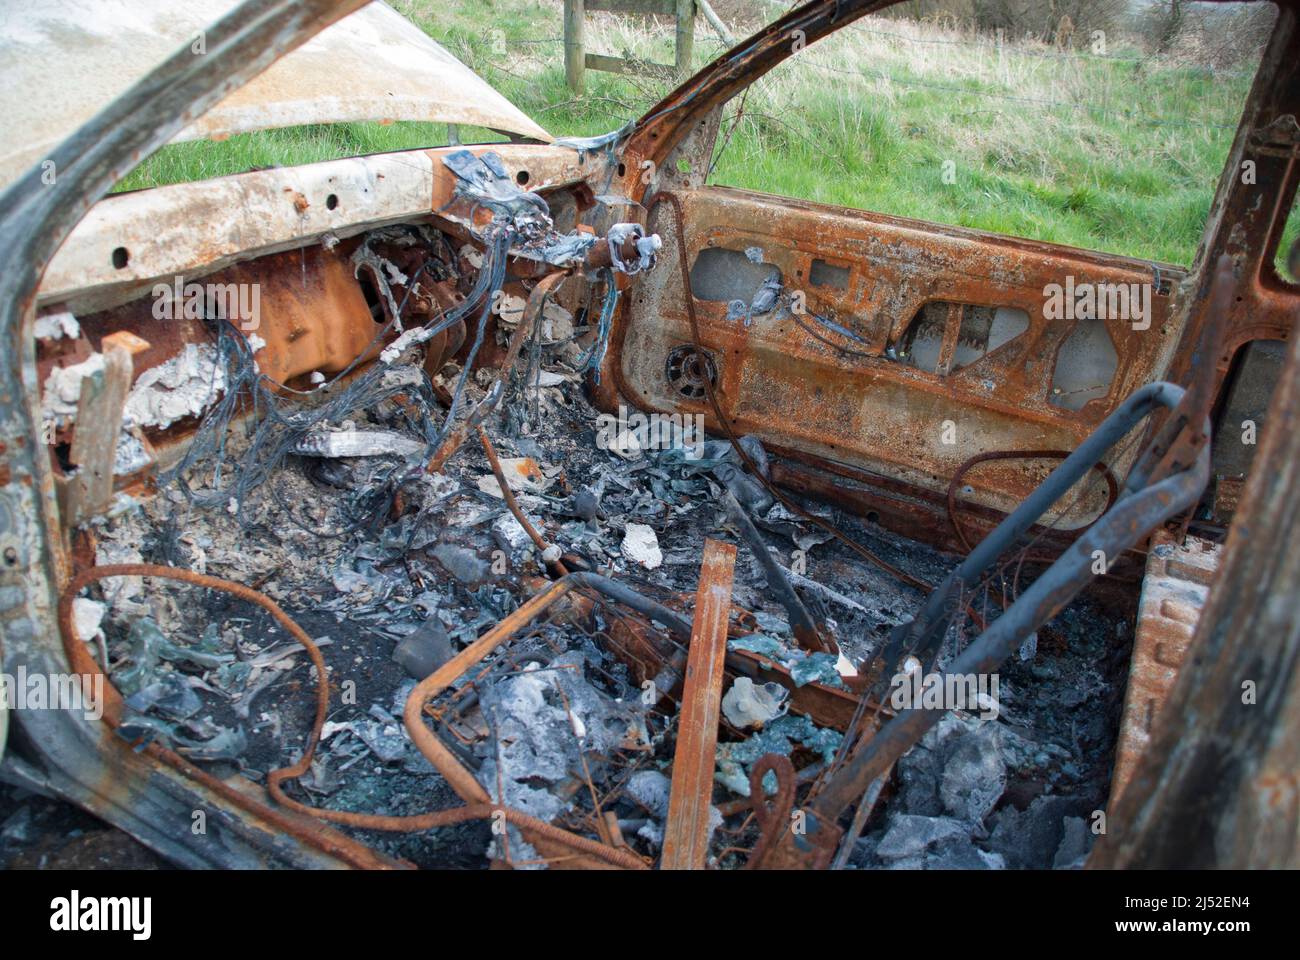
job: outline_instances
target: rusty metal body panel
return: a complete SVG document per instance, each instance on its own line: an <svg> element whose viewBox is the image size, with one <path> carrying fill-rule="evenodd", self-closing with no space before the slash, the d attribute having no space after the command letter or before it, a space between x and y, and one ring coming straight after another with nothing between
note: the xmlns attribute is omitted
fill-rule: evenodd
<svg viewBox="0 0 1300 960"><path fill-rule="evenodd" d="M720 395L734 429L803 453L896 477L937 492L970 454L990 450L1045 448L1070 450L1134 388L1153 379L1173 353L1172 295L1153 296L1151 330L1137 331L1121 319L1105 323L1120 359L1106 395L1074 411L1050 404L1050 386L1057 355L1077 323L1043 319L1043 288L1070 273L1082 283L1149 283L1153 267L1130 259L720 188L677 193L686 214L688 262L697 263L701 250L760 248L765 262L779 268L786 285L807 290L809 311L829 312L861 341L828 332L834 343L809 331L809 318L774 311L745 324L728 316L727 304L696 299L704 347L715 360ZM663 269L649 276L638 291L611 348L611 365L626 401L663 410L706 412L706 405L683 398L663 374L671 351L691 341L680 271ZM948 302L1023 309L1029 318L1027 331L975 361L942 377L895 361L887 353L925 303ZM966 499L1007 512L1047 474L1047 464L990 464L972 477ZM815 260L848 265L846 290L829 291L807 283ZM1075 526L1096 516L1105 501L1096 482L1074 516ZM675 236L660 205L650 225L667 238ZM1164 265L1158 271L1174 287L1184 278L1180 270ZM953 438L945 438L944 422L953 423Z"/></svg>
<svg viewBox="0 0 1300 960"><path fill-rule="evenodd" d="M305 124L362 121L433 121L497 129L548 143L552 138L548 133L404 17L383 3L371 3L334 25L190 122L171 140L221 139L248 131ZM182 45L198 44L203 31L235 6L234 0L189 0L181 5L160 0L137 0L128 5L79 0L9 5L0 46L0 111L9 137L0 153L0 186L7 185L83 123ZM50 63L60 63L56 81L51 82Z"/></svg>
<svg viewBox="0 0 1300 960"><path fill-rule="evenodd" d="M310 372L338 373L367 351L378 329L345 255L316 246L297 251L278 253L235 265L208 276L207 283L259 285L259 316L248 332L265 343L255 353L261 372L280 384ZM149 343L137 356L137 374L173 357L187 343L210 343L207 327L203 320L154 316L152 298L142 298L112 309L84 317L80 322L94 349L99 349L105 336L116 330L129 330Z"/></svg>
<svg viewBox="0 0 1300 960"><path fill-rule="evenodd" d="M40 284L38 304L62 304L78 312L96 311L137 297L159 282L170 283L177 275L193 280L235 262L332 237L342 239L382 225L417 220L443 208L454 194L455 178L440 159L460 147L376 155L248 173L107 197L93 206L58 251ZM513 178L524 177L533 189L541 191L602 175L605 159L550 145L499 144L467 149L476 154L492 149Z"/></svg>
<svg viewBox="0 0 1300 960"><path fill-rule="evenodd" d="M706 539L696 600L679 723L677 747L674 757L671 793L663 844L662 869L704 869L707 857L716 745L723 688L732 582L737 551L734 545Z"/></svg>

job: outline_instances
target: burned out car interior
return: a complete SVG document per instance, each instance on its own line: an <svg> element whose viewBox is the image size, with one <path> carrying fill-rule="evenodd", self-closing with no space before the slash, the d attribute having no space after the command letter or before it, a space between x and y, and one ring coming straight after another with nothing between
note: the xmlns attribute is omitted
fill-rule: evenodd
<svg viewBox="0 0 1300 960"><path fill-rule="evenodd" d="M1274 267L1300 176L1300 5L1281 0L1192 265L1177 266L710 184L723 106L792 55L888 2L812 0L741 40L637 120L598 138L555 138L385 4L351 0L203 0L132 64L87 41L82 99L0 158L0 295L7 341L0 398L0 672L73 678L93 709L0 710L0 780L83 807L180 867L678 869L1273 867L1300 865L1300 690L1297 319L1300 288ZM113 184L163 144L278 126L384 117L477 125L506 140L352 157L110 194ZM1052 311L1044 299L1109 290L1112 310Z"/></svg>

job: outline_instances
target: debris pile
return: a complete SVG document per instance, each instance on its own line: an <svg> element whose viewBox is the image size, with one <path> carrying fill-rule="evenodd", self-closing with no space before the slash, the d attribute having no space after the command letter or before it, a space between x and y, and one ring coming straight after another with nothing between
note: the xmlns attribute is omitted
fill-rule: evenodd
<svg viewBox="0 0 1300 960"><path fill-rule="evenodd" d="M415 455L402 403L392 398L309 434L235 510L200 510L176 487L122 508L96 526L98 562L162 562L254 585L289 610L319 646L327 666L332 708L310 771L291 790L322 808L411 815L453 803L454 794L411 741L400 719L411 688L512 612L545 581L547 559L512 513L480 451L466 443L438 474L421 474L401 487L402 513L373 495ZM645 676L618 656L622 608L596 606L588 618L571 613L529 626L480 672L466 672L434 705L439 736L495 801L580 833L609 835L651 861L661 850L676 736L674 700L645 702ZM121 734L160 741L193 761L236 769L255 780L300 753L311 721L311 663L269 618L218 594L165 582L123 578L98 593L111 677L132 713ZM598 416L572 379L525 387L537 430L510 435L507 413L485 421L518 509L572 567L604 573L687 614L704 537L728 535L724 492L749 481L712 440L698 461L681 451L601 450L593 440ZM1003 686L1002 717L961 736L947 723L898 763L898 791L881 805L882 819L853 849L854 866L1050 865L1042 856L1007 852L1023 844L1022 818L1091 811L1101 804L1109 731L1054 730L1040 743L1012 731L1007 715L1041 723L1062 706L1023 694L1012 681ZM767 754L792 756L809 783L836 758L843 732L793 709L792 693L810 684L849 693L834 655L802 649L758 559L741 551L733 593L737 611L728 650L787 670L790 685L740 675L726 681L717 754L713 863L737 867L756 838L747 800L754 763ZM792 551L807 551L803 575L788 571L808 604L826 611L848 662L866 663L922 598L783 510L749 494L770 549L788 568ZM470 826L409 836L365 831L367 841L395 855L430 865L504 858L521 867L546 861L513 825L502 835ZM937 581L946 567L944 557L839 516L832 518L883 554ZM1067 651L1017 666L1021 673L1067 674L1060 696L1082 703L1107 685ZM1007 794L1009 752L1028 780L1068 791L1069 805L1039 795L1022 811ZM198 499L210 493L209 480L195 472L183 478ZM471 379L465 393L471 408L489 392ZM1035 832L1062 840L1060 823ZM229 456L242 455L236 431ZM546 369L564 374L558 357Z"/></svg>
<svg viewBox="0 0 1300 960"><path fill-rule="evenodd" d="M890 678L872 670L954 560L824 505L779 495L768 478L769 455L757 437L705 438L702 429L648 432L594 409L583 379L600 364L621 279L653 267L659 243L640 229L557 235L541 198L518 190L490 156L447 159L484 223L467 214L470 240L425 225L377 229L356 242L350 261L375 287L376 342L345 371L289 387L260 372L257 341L219 319L213 343L148 372L126 403L136 425L202 415L192 442L149 498L122 497L86 528L98 565L155 563L248 586L286 612L303 636L267 609L200 585L135 575L104 579L75 601L76 634L125 699L118 733L139 748L153 742L219 774L237 772L388 853L423 865L556 865L576 841L637 866L667 858L689 815L702 843L700 866L739 867L783 830L782 807L794 819L892 713ZM857 867L1078 867L1092 837L1080 820L1103 804L1123 665L1108 653L1116 622L1085 599L1042 629L992 694L934 727L863 800L839 863ZM700 564L707 540L739 543L715 637L726 670L685 689L687 655L707 640ZM971 621L955 618L926 669L943 669L971 640ZM588 297L575 313L554 296L585 262ZM697 694L718 735L697 739L684 702ZM684 771L692 762L713 773L691 807ZM422 827L420 819L458 804L467 815ZM522 279L507 268L523 257L541 266ZM58 383L46 403L68 405ZM136 392L165 385L165 398Z"/></svg>

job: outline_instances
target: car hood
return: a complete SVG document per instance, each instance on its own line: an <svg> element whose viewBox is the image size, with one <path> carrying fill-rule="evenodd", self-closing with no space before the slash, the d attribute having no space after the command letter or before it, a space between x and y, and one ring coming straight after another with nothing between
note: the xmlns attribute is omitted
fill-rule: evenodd
<svg viewBox="0 0 1300 960"><path fill-rule="evenodd" d="M545 142L554 138L478 76L386 3L374 2L336 23L286 56L182 130L172 141L225 138L233 134L277 127L359 121L431 121L484 127ZM0 39L0 127L8 134L0 145L0 190L42 159L70 133L184 44L196 51L213 40L203 32L236 6L235 0L129 0L30 0L7 10Z"/></svg>

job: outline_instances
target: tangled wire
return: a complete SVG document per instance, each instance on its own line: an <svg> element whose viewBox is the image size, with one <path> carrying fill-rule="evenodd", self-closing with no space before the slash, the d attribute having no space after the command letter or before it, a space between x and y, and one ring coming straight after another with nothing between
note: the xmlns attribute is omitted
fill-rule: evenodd
<svg viewBox="0 0 1300 960"><path fill-rule="evenodd" d="M368 409L403 394L408 425L425 444L424 453L394 467L352 502L348 527L329 535L338 536L354 530L387 511L402 484L419 475L422 467L446 436L460 411L463 392L483 342L493 299L504 283L508 252L517 238L509 225L497 224L489 234L483 262L472 291L464 300L421 327L406 331L393 345L403 349L426 341L478 311L475 334L445 416L438 417L432 383L420 365L393 365L387 356L344 384L395 325L400 330L402 312L421 275L441 262L429 259L416 271L393 315L362 353L332 379L309 391L293 389L259 372L250 341L226 319L216 319L216 356L208 399L218 392L224 371L225 393L207 409L185 454L174 467L160 475L160 484L175 483L189 502L201 508L228 507L244 524L244 507L253 491L265 484L302 439L321 424L340 421L355 411ZM228 448L232 421L243 411L251 414L251 437L244 452L233 463ZM203 470L205 482L197 490L189 478ZM300 401L318 396L326 398L312 407Z"/></svg>

